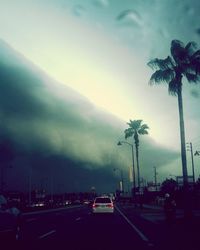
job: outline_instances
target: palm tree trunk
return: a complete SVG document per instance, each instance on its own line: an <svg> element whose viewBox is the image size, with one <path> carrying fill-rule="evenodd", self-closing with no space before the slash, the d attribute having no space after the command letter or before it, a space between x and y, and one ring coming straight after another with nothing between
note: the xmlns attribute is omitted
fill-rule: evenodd
<svg viewBox="0 0 200 250"><path fill-rule="evenodd" d="M185 133L184 124L183 112L182 93L182 87L181 84L178 90L178 99L179 115L180 129L181 147L182 168L183 178L183 190L184 194L183 199L184 212L184 216L186 220L190 220L192 216L192 203L191 196L189 192L188 183L187 162L186 155Z"/></svg>
<svg viewBox="0 0 200 250"><path fill-rule="evenodd" d="M187 164L186 153L185 133L184 123L183 112L182 94L182 87L180 86L178 90L178 100L179 116L180 130L181 148L182 167L183 179L184 186L187 186L188 182Z"/></svg>

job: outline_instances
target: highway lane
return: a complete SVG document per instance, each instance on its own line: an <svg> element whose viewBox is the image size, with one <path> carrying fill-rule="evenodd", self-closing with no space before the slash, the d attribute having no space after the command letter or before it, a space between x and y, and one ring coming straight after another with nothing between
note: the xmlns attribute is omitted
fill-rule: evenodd
<svg viewBox="0 0 200 250"><path fill-rule="evenodd" d="M118 249L135 249L140 250L153 249L147 237L126 218L121 211L116 208L114 214L92 214L91 209L86 206L81 206L71 209L63 209L45 213L31 213L23 216L23 223L21 232L22 240L19 244L24 245L26 249L37 249L40 247L43 249L66 249L79 250L93 249L97 250Z"/></svg>

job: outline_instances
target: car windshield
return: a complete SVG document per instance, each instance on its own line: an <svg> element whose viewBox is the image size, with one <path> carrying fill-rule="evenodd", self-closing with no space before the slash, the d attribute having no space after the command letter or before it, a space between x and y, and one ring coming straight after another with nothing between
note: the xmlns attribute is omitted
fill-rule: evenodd
<svg viewBox="0 0 200 250"><path fill-rule="evenodd" d="M197 242L200 250L199 234L200 222L200 37L200 0L0 0L0 213L5 219L0 221L0 240L30 242L25 249L30 249L35 241L37 250L44 241L44 249L66 248L70 250L113 249L158 250L191 249Z"/></svg>

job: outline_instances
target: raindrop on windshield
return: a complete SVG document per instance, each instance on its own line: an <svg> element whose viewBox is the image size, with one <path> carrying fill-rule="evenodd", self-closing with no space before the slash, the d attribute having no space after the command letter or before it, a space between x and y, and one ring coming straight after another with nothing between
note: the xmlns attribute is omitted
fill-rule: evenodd
<svg viewBox="0 0 200 250"><path fill-rule="evenodd" d="M200 28L197 28L196 31L197 34L200 35Z"/></svg>
<svg viewBox="0 0 200 250"><path fill-rule="evenodd" d="M102 8L103 7L104 8L109 6L109 0L96 0L93 2L96 7L101 7Z"/></svg>
<svg viewBox="0 0 200 250"><path fill-rule="evenodd" d="M185 11L187 15L191 16L194 15L194 8L188 5L187 4L184 8L184 12Z"/></svg>
<svg viewBox="0 0 200 250"><path fill-rule="evenodd" d="M80 16L84 15L86 10L85 9L82 5L76 5L75 7L74 5L73 12L76 16Z"/></svg>
<svg viewBox="0 0 200 250"><path fill-rule="evenodd" d="M190 92L193 97L195 98L199 98L200 97L198 92L195 90L191 90Z"/></svg>
<svg viewBox="0 0 200 250"><path fill-rule="evenodd" d="M142 19L140 15L137 11L129 9L130 10L125 10L120 13L116 18L116 20L120 22L121 24L128 25L133 24L131 25L141 26L142 24Z"/></svg>

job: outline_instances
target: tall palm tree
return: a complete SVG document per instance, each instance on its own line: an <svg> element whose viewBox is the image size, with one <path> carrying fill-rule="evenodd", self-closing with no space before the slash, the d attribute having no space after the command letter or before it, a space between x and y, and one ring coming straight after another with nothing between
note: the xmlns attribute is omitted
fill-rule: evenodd
<svg viewBox="0 0 200 250"><path fill-rule="evenodd" d="M146 124L142 124L142 120L129 120L131 121L127 123L129 127L124 131L125 135L125 139L126 139L133 136L135 144L136 152L136 160L137 166L138 182L138 186L140 189L140 177L139 160L139 135L143 135L148 134L147 128L148 130L149 128Z"/></svg>
<svg viewBox="0 0 200 250"><path fill-rule="evenodd" d="M151 67L154 70L156 70L152 75L149 82L151 84L158 84L163 82L168 84L168 90L169 94L179 97L178 98L179 117L180 129L181 149L182 167L184 187L187 187L188 181L187 166L186 155L185 138L184 119L183 112L182 89L182 78L185 77L189 83L196 83L199 81L200 71L200 50L196 50L197 46L195 42L190 42L185 46L181 41L177 40L172 40L171 45L171 55L164 59L160 59L156 58L150 61L147 65Z"/></svg>

